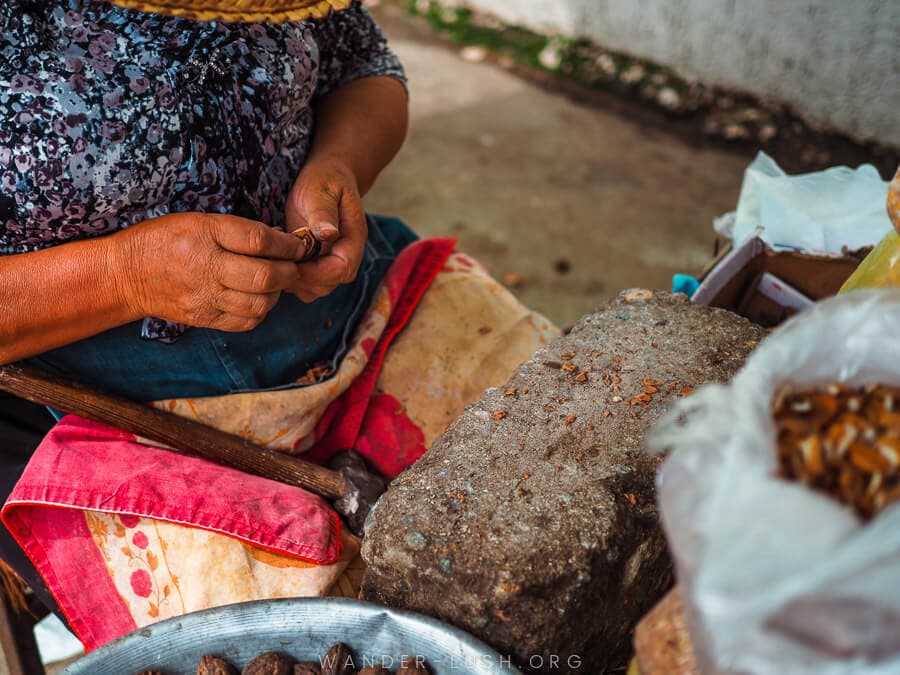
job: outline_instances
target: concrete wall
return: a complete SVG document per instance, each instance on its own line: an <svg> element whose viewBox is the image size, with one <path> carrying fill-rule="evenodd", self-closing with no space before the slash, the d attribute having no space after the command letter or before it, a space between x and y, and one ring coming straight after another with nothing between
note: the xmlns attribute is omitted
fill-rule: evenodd
<svg viewBox="0 0 900 675"><path fill-rule="evenodd" d="M900 0L502 0L465 0L468 5L501 18L504 22L526 26L543 32L583 36L602 46L665 64L684 74L786 102L811 121L819 121L861 138L871 138L900 147Z"/></svg>

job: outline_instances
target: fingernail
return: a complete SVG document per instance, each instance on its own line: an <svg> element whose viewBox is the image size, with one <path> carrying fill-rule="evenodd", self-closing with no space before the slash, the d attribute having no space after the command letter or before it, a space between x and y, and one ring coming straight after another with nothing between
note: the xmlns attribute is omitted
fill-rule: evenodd
<svg viewBox="0 0 900 675"><path fill-rule="evenodd" d="M314 230L317 238L321 241L331 241L337 238L339 234L339 230L333 225L329 223L320 223Z"/></svg>

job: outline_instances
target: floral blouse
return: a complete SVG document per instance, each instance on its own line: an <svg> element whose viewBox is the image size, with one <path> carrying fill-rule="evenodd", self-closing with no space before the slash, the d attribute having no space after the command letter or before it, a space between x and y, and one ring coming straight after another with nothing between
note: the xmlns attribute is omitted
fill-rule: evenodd
<svg viewBox="0 0 900 675"><path fill-rule="evenodd" d="M0 164L0 255L14 254L107 234L165 213L193 211L231 213L283 227L285 200L310 148L317 98L352 80L378 74L404 80L403 69L368 12L357 3L324 19L274 24L201 22L120 8L98 0L6 0L0 4ZM184 329L151 319L144 324L145 337L173 337Z"/></svg>

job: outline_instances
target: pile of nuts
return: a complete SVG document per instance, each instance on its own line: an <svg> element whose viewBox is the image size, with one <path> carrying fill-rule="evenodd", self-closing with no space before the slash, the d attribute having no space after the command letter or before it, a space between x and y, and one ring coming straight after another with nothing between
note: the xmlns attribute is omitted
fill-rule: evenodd
<svg viewBox="0 0 900 675"><path fill-rule="evenodd" d="M356 670L352 653L346 645L339 643L329 649L325 656L318 662L299 662L287 655L276 652L269 652L261 654L252 660L240 671L224 659L209 654L202 657L198 666L197 675L391 675L393 671L381 666L371 666ZM395 671L396 675L430 675L431 671L425 664L422 657L408 657L401 661L400 667ZM164 675L163 671L145 670L135 675Z"/></svg>
<svg viewBox="0 0 900 675"><path fill-rule="evenodd" d="M854 388L831 384L821 389L794 390L792 386L785 386L776 394L773 405L781 477L801 481L812 488L826 493L849 506L864 519L871 518L890 503L900 499L900 389L876 385Z"/></svg>

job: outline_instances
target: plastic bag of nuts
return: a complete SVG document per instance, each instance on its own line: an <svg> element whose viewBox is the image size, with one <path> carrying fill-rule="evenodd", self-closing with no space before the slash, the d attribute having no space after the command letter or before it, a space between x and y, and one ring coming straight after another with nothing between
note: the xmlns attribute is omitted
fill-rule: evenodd
<svg viewBox="0 0 900 675"><path fill-rule="evenodd" d="M662 521L674 558L696 654L703 672L766 674L779 672L815 675L900 672L900 487L900 290L856 291L821 303L783 325L756 349L730 385L707 385L679 403L652 432L647 443L652 450L669 453L657 478Z"/></svg>

